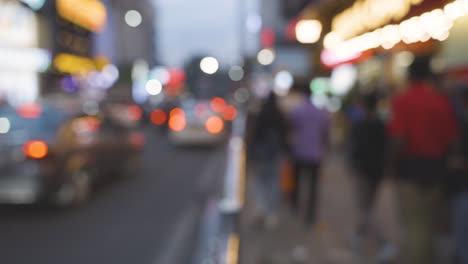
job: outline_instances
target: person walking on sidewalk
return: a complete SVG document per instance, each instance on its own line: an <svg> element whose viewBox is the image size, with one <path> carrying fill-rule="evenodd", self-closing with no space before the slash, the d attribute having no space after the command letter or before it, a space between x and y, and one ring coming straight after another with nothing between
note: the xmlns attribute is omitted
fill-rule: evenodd
<svg viewBox="0 0 468 264"><path fill-rule="evenodd" d="M350 136L351 150L351 159L352 165L356 172L356 192L358 199L359 216L356 234L359 238L363 238L367 235L371 228L371 220L372 210L377 199L378 189L383 178L387 138L385 127L385 123L379 117L377 112L378 96L375 92L362 96L362 106L364 111L363 118L353 123Z"/></svg>
<svg viewBox="0 0 468 264"><path fill-rule="evenodd" d="M431 76L430 61L428 57L417 57L409 69L410 84L407 90L392 100L392 114L389 126L389 132L392 139L392 152L396 162L397 185L402 233L400 264L430 264L434 262L435 215L439 209L438 205L442 198L442 183L446 180L446 159L452 144L457 140L458 132L455 115L448 99L435 90L430 81Z"/></svg>
<svg viewBox="0 0 468 264"><path fill-rule="evenodd" d="M453 173L453 177L449 192L454 195L453 200L452 216L455 247L455 256L459 261L460 264L468 264L468 85L465 84L459 87L460 92L457 96L456 100L459 100L459 107L457 108L459 113L460 141L459 155L455 163L452 162L451 167Z"/></svg>
<svg viewBox="0 0 468 264"><path fill-rule="evenodd" d="M307 226L313 226L317 221L316 217L318 200L318 194L319 172L321 163L328 145L330 120L327 112L318 108L312 104L310 97L310 91L307 85L300 90L304 93L304 97L299 105L289 113L289 118L291 130L292 146L291 150L294 163L294 173L295 183L291 198L293 210L299 212L300 196L300 192L303 176L308 182L308 195L305 216L305 222Z"/></svg>
<svg viewBox="0 0 468 264"><path fill-rule="evenodd" d="M265 219L265 224L269 227L273 227L277 221L277 208L279 203L280 193L279 179L281 159L286 147L287 127L285 119L279 108L276 95L271 92L259 113L255 123L253 134L253 157L256 174L255 189L255 194L257 202L257 207L261 217Z"/></svg>

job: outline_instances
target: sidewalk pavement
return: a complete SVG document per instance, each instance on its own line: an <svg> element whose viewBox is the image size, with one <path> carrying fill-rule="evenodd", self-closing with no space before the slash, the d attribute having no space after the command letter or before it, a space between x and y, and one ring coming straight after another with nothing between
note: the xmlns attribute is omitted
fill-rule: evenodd
<svg viewBox="0 0 468 264"><path fill-rule="evenodd" d="M246 206L241 219L241 249L240 264L287 264L292 263L292 253L297 246L305 247L306 259L303 263L326 264L358 264L375 263L374 259L376 250L376 241L369 239L366 253L359 256L353 250L352 236L357 219L355 192L351 171L348 167L344 155L338 152L332 152L323 164L320 183L319 222L314 230L306 229L301 220L292 215L287 205L283 204L279 214L280 220L276 228L270 229L262 228L255 224L255 211L253 203L253 170L248 170L248 181ZM377 224L380 233L387 239L395 244L398 238L398 231L393 194L394 187L390 181L386 181L382 185L379 193L379 197L374 219Z"/></svg>

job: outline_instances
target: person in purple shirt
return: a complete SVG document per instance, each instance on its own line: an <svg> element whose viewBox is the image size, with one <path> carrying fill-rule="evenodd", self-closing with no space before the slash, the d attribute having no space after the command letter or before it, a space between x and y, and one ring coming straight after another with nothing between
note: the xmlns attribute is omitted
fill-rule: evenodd
<svg viewBox="0 0 468 264"><path fill-rule="evenodd" d="M316 221L316 210L318 199L318 183L320 166L325 154L328 145L330 121L329 114L313 105L310 99L310 91L308 87L300 90L304 93L304 98L302 102L290 112L288 116L292 139L291 146L291 153L294 164L294 175L296 184L292 193L292 204L294 212L298 212L300 194L299 193L302 177L308 180L308 185L309 193L307 199L307 203L305 219L306 225L313 226Z"/></svg>

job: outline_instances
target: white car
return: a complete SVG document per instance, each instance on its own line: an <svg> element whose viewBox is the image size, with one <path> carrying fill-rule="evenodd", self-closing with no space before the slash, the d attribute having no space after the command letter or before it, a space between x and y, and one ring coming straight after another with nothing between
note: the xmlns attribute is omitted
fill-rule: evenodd
<svg viewBox="0 0 468 264"><path fill-rule="evenodd" d="M212 108L212 102L204 100L185 100L180 108L172 109L169 115L168 124L169 130L168 135L171 142L176 145L191 145L195 146L202 145L212 145L220 143L226 138L227 134L226 123L220 114L216 113Z"/></svg>

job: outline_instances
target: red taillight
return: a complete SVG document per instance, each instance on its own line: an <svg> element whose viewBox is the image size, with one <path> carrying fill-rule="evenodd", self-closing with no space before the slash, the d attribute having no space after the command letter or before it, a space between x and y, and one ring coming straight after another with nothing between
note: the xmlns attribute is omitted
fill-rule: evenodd
<svg viewBox="0 0 468 264"><path fill-rule="evenodd" d="M222 114L224 119L227 121L232 121L236 119L237 115L237 110L234 106L230 105L228 106L226 106Z"/></svg>
<svg viewBox="0 0 468 264"><path fill-rule="evenodd" d="M137 121L141 120L143 113L142 109L138 106L137 105L133 105L128 107L128 115L129 119L133 121Z"/></svg>
<svg viewBox="0 0 468 264"><path fill-rule="evenodd" d="M18 115L24 118L35 119L35 118L39 118L42 112L42 109L40 105L36 103L26 103L28 104L24 104L18 107L17 110Z"/></svg>
<svg viewBox="0 0 468 264"><path fill-rule="evenodd" d="M184 115L178 114L176 115L171 115L170 119L169 120L169 128L174 131L177 132L183 131L186 127L186 120Z"/></svg>
<svg viewBox="0 0 468 264"><path fill-rule="evenodd" d="M222 119L220 117L216 116L211 116L205 123L205 127L208 132L212 134L218 134L222 132L224 128L224 123Z"/></svg>
<svg viewBox="0 0 468 264"><path fill-rule="evenodd" d="M26 156L33 159L41 159L48 155L48 147L46 143L42 141L28 141L23 147L23 151Z"/></svg>
<svg viewBox="0 0 468 264"><path fill-rule="evenodd" d="M212 99L210 104L213 111L217 113L222 113L224 110L226 106L226 102L223 98L217 97L213 99Z"/></svg>
<svg viewBox="0 0 468 264"><path fill-rule="evenodd" d="M167 120L167 114L162 110L154 110L151 114L151 119L152 123L159 126L165 124Z"/></svg>
<svg viewBox="0 0 468 264"><path fill-rule="evenodd" d="M171 110L169 115L170 117L175 116L184 116L185 118L185 112L180 108L175 108Z"/></svg>

